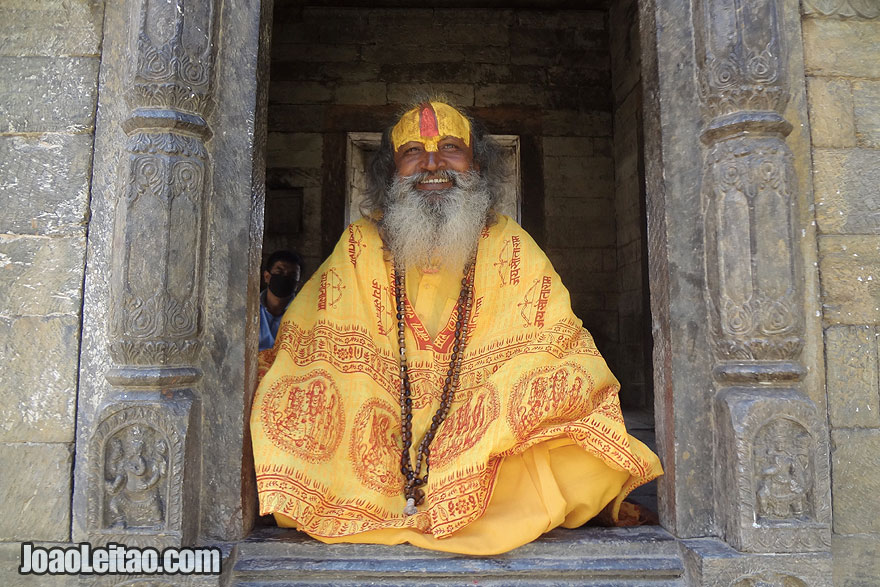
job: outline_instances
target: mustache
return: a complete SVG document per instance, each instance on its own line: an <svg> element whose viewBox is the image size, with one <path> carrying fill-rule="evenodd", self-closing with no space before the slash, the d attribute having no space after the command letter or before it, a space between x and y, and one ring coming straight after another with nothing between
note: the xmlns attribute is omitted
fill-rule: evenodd
<svg viewBox="0 0 880 587"><path fill-rule="evenodd" d="M471 171L439 170L435 172L419 172L409 176L404 176L399 178L402 183L407 187L413 187L429 179L440 179L444 181L452 182L453 187L459 188L464 186L467 182L477 172Z"/></svg>

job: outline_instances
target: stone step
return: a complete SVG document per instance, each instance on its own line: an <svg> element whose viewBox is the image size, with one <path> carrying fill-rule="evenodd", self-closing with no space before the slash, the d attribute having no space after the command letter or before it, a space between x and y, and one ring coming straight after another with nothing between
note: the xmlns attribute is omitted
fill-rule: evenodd
<svg viewBox="0 0 880 587"><path fill-rule="evenodd" d="M406 545L390 546L346 544L325 545L295 531L272 528L263 529L237 545L233 554L234 565L230 585L245 587L288 585L350 587L366 585L395 586L409 585L432 586L466 585L479 586L524 585L547 586L575 585L619 587L638 586L684 586L684 569L679 547L674 538L660 527L646 526L635 528L603 528L587 527L574 530L556 529L534 542L503 555L480 557L432 552Z"/></svg>

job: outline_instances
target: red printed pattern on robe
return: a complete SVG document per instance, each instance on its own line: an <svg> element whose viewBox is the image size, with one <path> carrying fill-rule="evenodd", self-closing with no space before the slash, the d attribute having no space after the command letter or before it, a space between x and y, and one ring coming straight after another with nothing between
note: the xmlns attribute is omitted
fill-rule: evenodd
<svg viewBox="0 0 880 587"><path fill-rule="evenodd" d="M498 260L493 264L497 269L500 281L500 286L511 285L517 285L520 283L521 243L520 237L516 235L512 235L510 239L506 239L498 255Z"/></svg>
<svg viewBox="0 0 880 587"><path fill-rule="evenodd" d="M334 309L342 296L342 290L346 289L341 278L335 269L331 268L329 270L321 274L320 281L317 308L319 310L326 310L328 305Z"/></svg>
<svg viewBox="0 0 880 587"><path fill-rule="evenodd" d="M377 327L379 334L383 336L388 334L395 325L395 313L393 310L395 306L394 298L390 287L386 285L384 286L379 284L378 280L372 280L372 295L373 305L377 320Z"/></svg>
<svg viewBox="0 0 880 587"><path fill-rule="evenodd" d="M500 410L497 390L488 382L483 386L476 388L464 403L453 409L440 428L440 432L432 444L430 457L432 467L439 470L456 458L476 445L481 440L491 424L498 418Z"/></svg>
<svg viewBox="0 0 880 587"><path fill-rule="evenodd" d="M399 471L400 448L401 444L399 418L396 408L390 404L377 398L371 398L365 402L355 418L349 448L349 457L357 477L364 486L385 495L393 496L403 493L403 479Z"/></svg>
<svg viewBox="0 0 880 587"><path fill-rule="evenodd" d="M348 240L348 254L352 265L356 267L358 258L366 245L363 241L364 239L361 228L354 224L348 226L349 237Z"/></svg>
<svg viewBox="0 0 880 587"><path fill-rule="evenodd" d="M593 387L592 377L580 366L571 362L567 362L560 366L551 366L534 369L519 378L512 389L507 420L516 437L520 442L535 433L538 429L583 417L592 411L590 397Z"/></svg>
<svg viewBox="0 0 880 587"><path fill-rule="evenodd" d="M267 436L276 447L309 462L316 463L328 461L340 443L345 425L345 417L339 392L329 374L323 370L316 370L302 377L281 376L267 392L260 407L263 427Z"/></svg>
<svg viewBox="0 0 880 587"><path fill-rule="evenodd" d="M517 304L522 318L524 322L523 327L535 326L543 329L545 313L551 291L552 279L550 276L543 276L541 280L535 279L533 285L528 289L521 302Z"/></svg>

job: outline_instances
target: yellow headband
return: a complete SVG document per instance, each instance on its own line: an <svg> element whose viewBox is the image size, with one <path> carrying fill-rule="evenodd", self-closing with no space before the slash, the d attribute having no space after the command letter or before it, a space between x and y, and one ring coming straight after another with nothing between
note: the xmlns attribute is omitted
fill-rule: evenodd
<svg viewBox="0 0 880 587"><path fill-rule="evenodd" d="M437 151L439 141L444 138L450 136L458 138L464 141L466 145L470 146L470 122L454 108L444 103L438 102L422 103L416 108L404 114L392 130L392 144L395 153L403 145L412 141L423 143L427 151Z"/></svg>

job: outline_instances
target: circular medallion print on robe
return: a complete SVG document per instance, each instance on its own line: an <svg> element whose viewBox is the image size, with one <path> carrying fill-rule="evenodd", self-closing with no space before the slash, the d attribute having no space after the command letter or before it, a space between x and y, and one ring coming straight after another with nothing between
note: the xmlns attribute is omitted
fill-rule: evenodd
<svg viewBox="0 0 880 587"><path fill-rule="evenodd" d="M403 495L403 478L400 472L400 415L390 404L377 398L371 398L365 402L355 417L349 449L349 457L359 481L366 487L387 496Z"/></svg>
<svg viewBox="0 0 880 587"><path fill-rule="evenodd" d="M470 397L462 404L453 410L441 425L438 436L431 447L430 458L431 467L442 468L459 456L474 447L485 434L492 422L498 418L500 410L498 395L494 387L488 383L474 390Z"/></svg>
<svg viewBox="0 0 880 587"><path fill-rule="evenodd" d="M524 440L539 428L545 428L575 419L580 419L590 413L590 397L593 387L593 379L579 364L567 363L558 366L550 366L533 369L518 379L511 393L510 407L507 416L508 422L518 441Z"/></svg>
<svg viewBox="0 0 880 587"><path fill-rule="evenodd" d="M263 426L267 436L276 447L308 462L317 463L329 460L339 444L344 430L345 418L338 389L326 371L318 370L302 377L284 376L279 378L266 393L261 408Z"/></svg>

